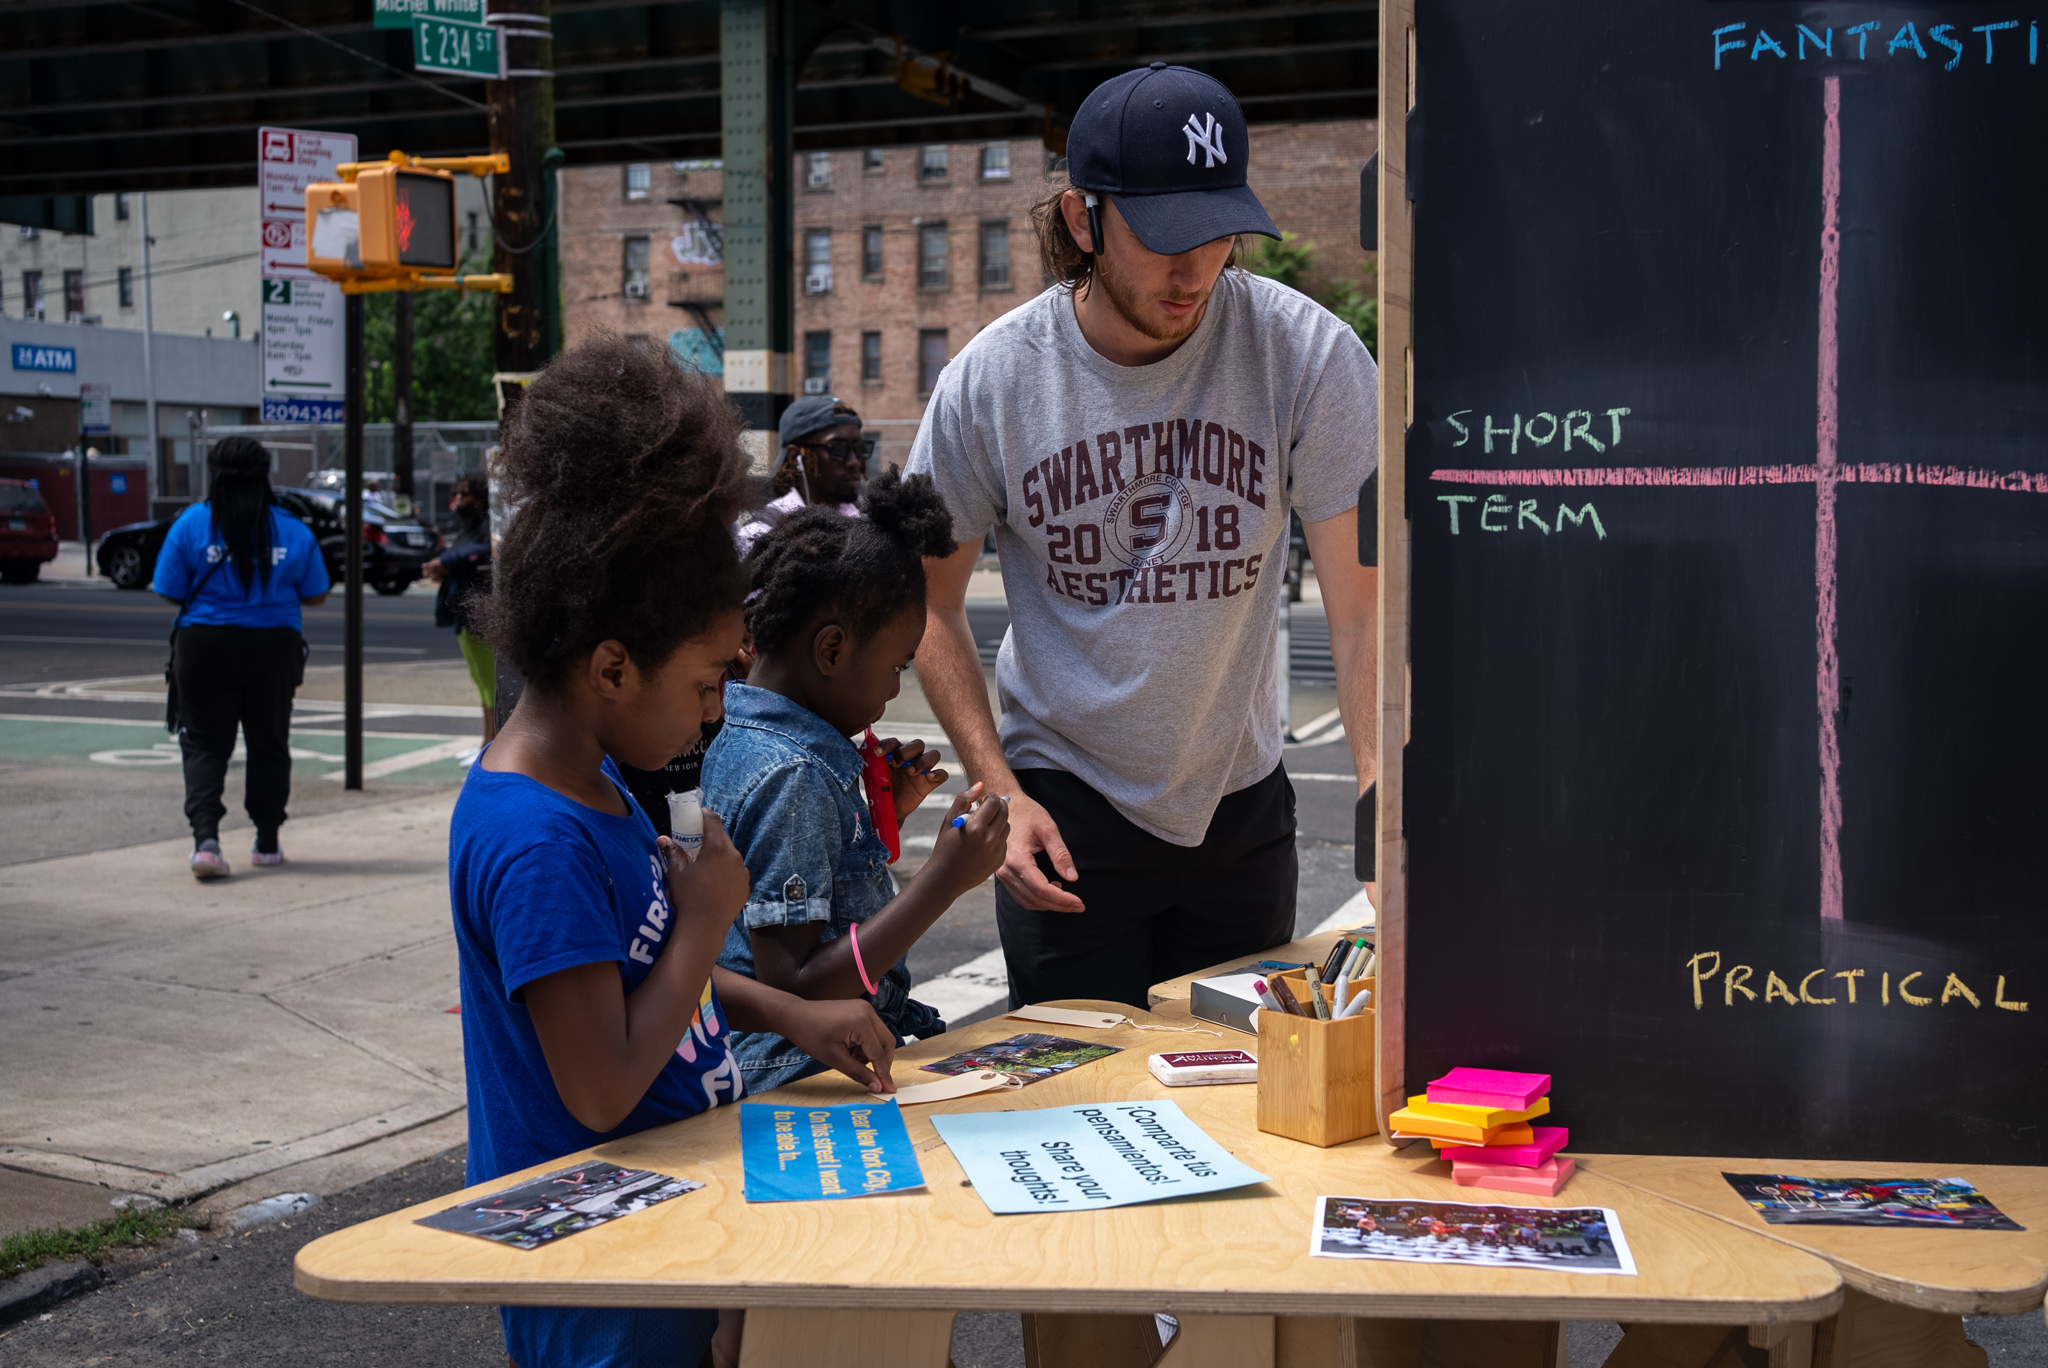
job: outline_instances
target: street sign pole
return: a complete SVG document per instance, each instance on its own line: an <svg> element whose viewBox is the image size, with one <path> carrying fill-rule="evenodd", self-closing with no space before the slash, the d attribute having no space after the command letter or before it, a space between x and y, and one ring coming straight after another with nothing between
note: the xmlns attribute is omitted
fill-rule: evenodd
<svg viewBox="0 0 2048 1368"><path fill-rule="evenodd" d="M345 295L344 535L345 597L344 688L344 788L358 792L363 786L362 728L363 606L363 448L364 300L360 294Z"/></svg>
<svg viewBox="0 0 2048 1368"><path fill-rule="evenodd" d="M392 468L397 494L406 502L399 504L402 512L412 512L415 498L412 400L414 335L413 305L414 297L412 290L400 290L394 295Z"/></svg>

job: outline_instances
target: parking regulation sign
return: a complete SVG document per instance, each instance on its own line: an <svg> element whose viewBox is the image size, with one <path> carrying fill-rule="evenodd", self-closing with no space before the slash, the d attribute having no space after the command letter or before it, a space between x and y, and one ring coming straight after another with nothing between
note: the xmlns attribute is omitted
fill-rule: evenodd
<svg viewBox="0 0 2048 1368"><path fill-rule="evenodd" d="M334 423L343 421L346 355L343 328L343 296L337 284L317 277L312 280L263 280L263 373L262 422L269 423Z"/></svg>
<svg viewBox="0 0 2048 1368"><path fill-rule="evenodd" d="M356 160L357 142L355 135L270 127L259 128L259 171L260 273L264 278L316 282L322 280L306 266L305 219L305 190L314 182L339 180L336 165Z"/></svg>

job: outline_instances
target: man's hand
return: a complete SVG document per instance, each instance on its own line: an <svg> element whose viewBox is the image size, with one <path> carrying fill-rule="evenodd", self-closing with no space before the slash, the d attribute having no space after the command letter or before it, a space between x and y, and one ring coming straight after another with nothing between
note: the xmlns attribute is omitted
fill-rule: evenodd
<svg viewBox="0 0 2048 1368"><path fill-rule="evenodd" d="M1080 878L1055 822L1046 809L1019 791L1008 804L1009 828L1006 859L996 878L1020 906L1032 910L1078 913L1085 911L1085 903L1058 882L1047 880L1034 858L1042 849L1061 880L1071 883Z"/></svg>
<svg viewBox="0 0 2048 1368"><path fill-rule="evenodd" d="M726 932L745 905L750 891L750 878L743 859L725 831L719 815L705 811L703 844L693 863L668 835L659 836L658 843L668 862L668 883L671 906L677 928L714 945L722 945Z"/></svg>
<svg viewBox="0 0 2048 1368"><path fill-rule="evenodd" d="M431 583L438 583L443 579L446 569L437 557L423 562L420 568L422 578Z"/></svg>
<svg viewBox="0 0 2048 1368"><path fill-rule="evenodd" d="M895 809L899 823L908 818L931 792L943 784L949 776L946 770L937 767L942 756L936 748L927 748L919 738L905 743L892 737L879 739L878 745L890 769L890 779Z"/></svg>
<svg viewBox="0 0 2048 1368"><path fill-rule="evenodd" d="M834 1068L876 1093L886 1095L897 1091L890 1075L895 1047L894 1035L864 998L814 1001L792 997L781 1006L774 1029L811 1057Z"/></svg>

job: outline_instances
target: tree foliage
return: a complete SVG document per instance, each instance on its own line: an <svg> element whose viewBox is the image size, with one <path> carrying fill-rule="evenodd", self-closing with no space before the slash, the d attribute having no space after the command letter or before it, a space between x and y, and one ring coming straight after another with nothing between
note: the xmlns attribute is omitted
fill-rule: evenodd
<svg viewBox="0 0 2048 1368"><path fill-rule="evenodd" d="M414 294L413 421L492 420L498 415L490 378L495 368L493 295L441 289ZM368 370L365 382L365 419L374 422L393 421L395 374L393 367L396 305L394 293L365 295L364 344ZM488 271L488 259L480 255L462 263L463 274Z"/></svg>

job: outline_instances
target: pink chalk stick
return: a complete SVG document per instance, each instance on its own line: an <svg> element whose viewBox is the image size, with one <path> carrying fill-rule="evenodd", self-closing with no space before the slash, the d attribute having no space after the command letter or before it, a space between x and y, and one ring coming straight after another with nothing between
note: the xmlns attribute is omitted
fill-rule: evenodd
<svg viewBox="0 0 2048 1368"><path fill-rule="evenodd" d="M1427 1084L1427 1098L1431 1103L1479 1106L1524 1111L1549 1092L1552 1081L1549 1075L1460 1067Z"/></svg>
<svg viewBox="0 0 2048 1368"><path fill-rule="evenodd" d="M1538 1126L1533 1128L1536 1139L1530 1144L1499 1146L1449 1146L1439 1150L1438 1157L1455 1163L1461 1161L1488 1163L1527 1169L1536 1168L1555 1156L1568 1140L1568 1128Z"/></svg>
<svg viewBox="0 0 2048 1368"><path fill-rule="evenodd" d="M1496 1190L1554 1196L1569 1182L1575 1170L1574 1160L1554 1159L1540 1167L1532 1169L1516 1169L1493 1165L1454 1165L1454 1181L1461 1185Z"/></svg>

